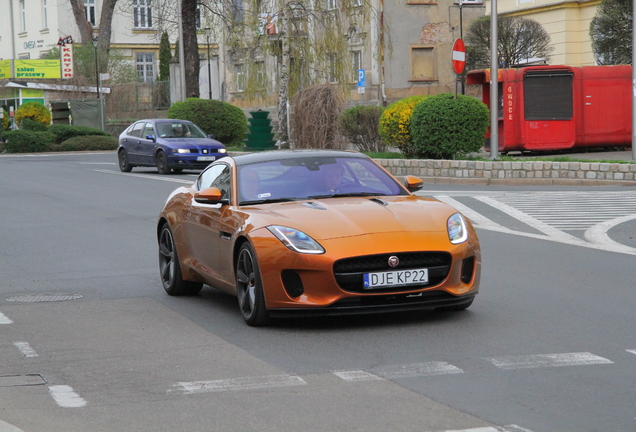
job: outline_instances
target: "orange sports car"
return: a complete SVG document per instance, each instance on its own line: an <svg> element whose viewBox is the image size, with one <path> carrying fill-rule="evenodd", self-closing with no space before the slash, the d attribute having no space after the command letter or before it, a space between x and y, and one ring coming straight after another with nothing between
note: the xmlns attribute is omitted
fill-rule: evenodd
<svg viewBox="0 0 636 432"><path fill-rule="evenodd" d="M403 185L373 160L358 152L307 150L262 152L223 158L208 166L191 186L177 188L169 197L160 215L157 228L160 274L164 288L169 295L197 294L205 284L237 296L239 308L247 325L265 325L271 317L352 314L429 309L462 310L469 307L478 291L481 265L479 240L471 223L455 209L439 201L416 196L410 193L422 188L422 180L407 175Z"/></svg>

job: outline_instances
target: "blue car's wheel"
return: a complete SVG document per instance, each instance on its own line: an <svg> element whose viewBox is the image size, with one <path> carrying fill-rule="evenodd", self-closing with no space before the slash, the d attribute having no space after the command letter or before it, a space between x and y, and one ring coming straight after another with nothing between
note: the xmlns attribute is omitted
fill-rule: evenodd
<svg viewBox="0 0 636 432"><path fill-rule="evenodd" d="M163 151L159 151L156 156L156 164L157 170L159 174L168 174L170 173L170 169L168 166L167 158L164 152Z"/></svg>
<svg viewBox="0 0 636 432"><path fill-rule="evenodd" d="M121 149L118 153L118 155L119 167L122 172L129 172L131 171L133 167L129 163L127 152L125 149Z"/></svg>

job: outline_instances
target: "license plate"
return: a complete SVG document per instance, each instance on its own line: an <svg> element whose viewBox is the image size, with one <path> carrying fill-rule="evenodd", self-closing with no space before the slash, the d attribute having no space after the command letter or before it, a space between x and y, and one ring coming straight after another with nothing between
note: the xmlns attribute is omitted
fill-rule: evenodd
<svg viewBox="0 0 636 432"><path fill-rule="evenodd" d="M199 156L198 158L197 156L197 161L215 161L215 156Z"/></svg>
<svg viewBox="0 0 636 432"><path fill-rule="evenodd" d="M387 287L394 287L414 285L422 285L428 283L428 269L412 269L410 270L402 270L367 273L363 274L364 282L364 289L371 289Z"/></svg>

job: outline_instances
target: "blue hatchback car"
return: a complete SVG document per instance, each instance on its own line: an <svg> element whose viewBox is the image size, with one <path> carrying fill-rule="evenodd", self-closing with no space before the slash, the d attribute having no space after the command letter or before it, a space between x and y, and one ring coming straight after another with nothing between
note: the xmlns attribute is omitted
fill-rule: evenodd
<svg viewBox="0 0 636 432"><path fill-rule="evenodd" d="M168 174L171 170L178 173L185 169L203 169L212 162L227 155L227 151L223 144L216 140L210 135L206 135L200 128L190 121L170 119L144 119L134 123L119 135L118 158L120 171L129 172L136 166L155 166L160 174Z"/></svg>

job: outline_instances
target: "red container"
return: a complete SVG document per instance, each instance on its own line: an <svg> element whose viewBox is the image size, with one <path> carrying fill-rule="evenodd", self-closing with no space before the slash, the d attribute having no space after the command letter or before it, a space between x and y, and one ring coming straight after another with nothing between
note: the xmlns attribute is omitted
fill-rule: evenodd
<svg viewBox="0 0 636 432"><path fill-rule="evenodd" d="M589 147L631 146L631 106L632 102L631 89L632 70L630 65L573 67L548 65L550 66L535 66L517 69L498 69L499 99L498 152L521 151L548 151ZM470 71L467 75L467 84L483 85L482 100L486 105L490 105L490 69ZM490 144L487 140L485 149L489 151Z"/></svg>

